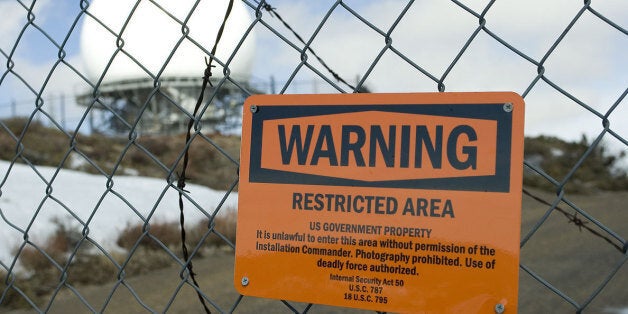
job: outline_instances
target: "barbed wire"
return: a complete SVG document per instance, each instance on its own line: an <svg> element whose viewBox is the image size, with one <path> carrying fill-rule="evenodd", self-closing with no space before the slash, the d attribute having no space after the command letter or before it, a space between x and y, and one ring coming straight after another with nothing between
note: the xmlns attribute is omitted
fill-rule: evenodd
<svg viewBox="0 0 628 314"><path fill-rule="evenodd" d="M602 239L618 250L620 253L625 254L628 246L625 242L622 246L618 245L610 238L602 234L588 225L588 221L583 220L579 217L577 212L573 213L573 214L564 209L559 206L555 205L532 193L527 189L525 188L521 191L528 196L540 203L546 205L562 214L568 219L568 223L573 223L580 231L585 230L598 237Z"/></svg>
<svg viewBox="0 0 628 314"><path fill-rule="evenodd" d="M213 46L209 58L205 60L206 62L201 89L191 117L189 118L186 133L184 155L182 168L177 185L180 190L179 195L180 222L181 236L181 243L183 255L187 263L187 267L193 282L198 288L199 286L194 273L192 260L190 259L186 243L185 220L183 196L184 189L186 185L186 174L189 162L189 152L191 137L191 131L194 124L198 119L197 115L204 99L204 93L208 86L213 87L210 79L212 75L212 65L217 48L224 32L225 26L233 8L233 0L229 0L225 14L219 29ZM211 313L205 302L203 296L197 290L197 295L206 313Z"/></svg>
<svg viewBox="0 0 628 314"><path fill-rule="evenodd" d="M301 43L305 45L305 50L311 52L322 66L331 74L334 79L339 82L345 85L355 92L362 92L365 91L361 89L359 90L354 86L349 83L345 80L325 62L303 38L303 37L294 30L294 28L287 23L278 12L277 9L270 4L266 1L261 1L254 0L258 5L270 14L273 18L277 18L282 24L285 28L289 30Z"/></svg>

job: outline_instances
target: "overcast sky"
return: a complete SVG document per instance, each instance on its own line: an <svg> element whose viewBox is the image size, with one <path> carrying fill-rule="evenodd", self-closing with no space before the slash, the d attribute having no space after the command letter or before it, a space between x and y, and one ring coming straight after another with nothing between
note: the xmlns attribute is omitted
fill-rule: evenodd
<svg viewBox="0 0 628 314"><path fill-rule="evenodd" d="M479 19L452 1L414 1L390 35L392 47L401 53L404 58L387 49L368 75L364 84L373 92L433 92L438 90L438 84L409 64L404 57L436 78L441 78L479 24ZM545 76L561 88L603 115L625 92L628 85L628 36L586 10L544 64ZM386 44L385 37L378 32L388 33L398 17L407 5L406 1L387 0L373 1L343 1L380 31L374 30L341 6L336 7L313 39L311 46L336 73L353 85L366 74ZM499 0L492 5L485 15L487 28L508 43L537 62L541 61L554 43L582 8L584 2L572 0ZM537 66L511 51L481 30L444 80L445 91L513 91L523 94L537 76ZM526 96L526 135L548 134L570 139L579 139L583 133L594 138L602 129L601 119L540 80ZM41 89L58 55L58 50L32 26L22 34L20 42L12 56L15 71L21 78L8 73L0 84L0 116L11 115L9 102L27 100L34 97L21 81L25 80L37 91ZM248 43L254 46L251 73L255 81L268 81L271 75L281 86L301 62L300 54L263 25L258 24ZM303 1L286 0L270 2L280 15L308 42L335 1ZM44 29L57 43L62 43L80 9L77 1L40 0L35 3L35 23ZM27 21L26 12L16 1L0 0L0 49L8 55ZM89 86L64 65L56 68L44 90L44 96L49 95L84 93ZM590 6L625 30L628 26L628 0L596 0ZM80 37L81 19L66 43L66 60L84 74L85 66L80 54ZM624 99L610 116L611 129L628 140L628 100ZM317 85L307 84L290 87L286 92L337 92L326 84ZM289 40L301 47L295 37L275 18L264 12L263 19ZM460 1L475 13L481 13L489 1ZM295 81L307 81L317 76L311 70L303 68L297 73ZM328 77L332 77L310 53L307 62ZM79 117L82 109L73 107L68 96L68 120ZM25 114L33 110L32 102L18 106L18 113ZM0 74L6 74L7 58L0 54ZM615 138L607 137L606 141L613 146L626 150ZM227 29L228 36L240 37ZM51 110L58 118L58 107ZM346 91L348 87L338 84Z"/></svg>

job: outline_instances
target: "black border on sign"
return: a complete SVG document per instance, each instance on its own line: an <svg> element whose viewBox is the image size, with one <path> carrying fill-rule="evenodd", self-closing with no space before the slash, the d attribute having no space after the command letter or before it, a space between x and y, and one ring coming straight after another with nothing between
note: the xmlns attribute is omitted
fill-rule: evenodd
<svg viewBox="0 0 628 314"><path fill-rule="evenodd" d="M288 105L284 106L270 105L257 105L257 111L252 114L250 150L250 163L249 182L258 183L341 186L394 188L467 191L510 192L511 139L512 135L512 113L504 110L504 103L491 104L397 104L375 105L364 104L352 105ZM456 177L401 180L371 181L358 180L261 168L263 122L269 120L347 113L365 112L374 111L411 114L430 115L436 117L447 117L481 119L497 121L496 156L495 175L468 177Z"/></svg>

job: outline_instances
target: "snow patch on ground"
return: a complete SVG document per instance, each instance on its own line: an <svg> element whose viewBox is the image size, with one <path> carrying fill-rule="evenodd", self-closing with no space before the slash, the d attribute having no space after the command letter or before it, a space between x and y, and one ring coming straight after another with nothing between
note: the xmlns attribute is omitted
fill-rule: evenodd
<svg viewBox="0 0 628 314"><path fill-rule="evenodd" d="M12 250L22 244L26 233L29 239L37 244L44 244L46 239L55 229L54 218L82 230L81 222L87 223L90 237L107 249L114 249L117 235L129 224L141 223L143 219L150 219L150 222L170 222L179 220L178 192L163 179L129 176L115 176L110 182L106 177L70 170L39 166L34 171L30 166L0 161L0 253L0 261L8 266L13 262ZM185 203L186 223L191 225L214 213L226 193L197 185L190 184L185 187L189 193ZM237 209L237 193L231 193L227 198L219 214Z"/></svg>

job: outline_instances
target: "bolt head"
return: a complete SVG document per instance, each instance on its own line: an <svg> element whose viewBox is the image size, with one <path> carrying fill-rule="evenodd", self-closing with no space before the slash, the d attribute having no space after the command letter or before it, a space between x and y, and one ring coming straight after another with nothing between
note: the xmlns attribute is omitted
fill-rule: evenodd
<svg viewBox="0 0 628 314"><path fill-rule="evenodd" d="M244 276L246 277L242 277L241 282L242 286L247 286L249 284L249 280L248 277Z"/></svg>
<svg viewBox="0 0 628 314"><path fill-rule="evenodd" d="M505 308L503 304L499 303L497 304L496 304L494 309L497 314L502 314L504 312Z"/></svg>

